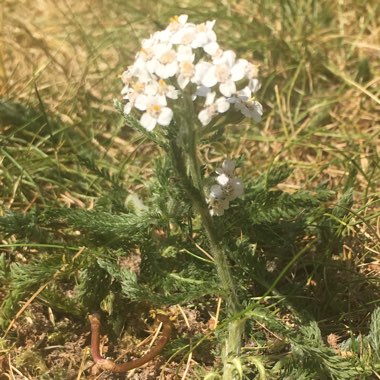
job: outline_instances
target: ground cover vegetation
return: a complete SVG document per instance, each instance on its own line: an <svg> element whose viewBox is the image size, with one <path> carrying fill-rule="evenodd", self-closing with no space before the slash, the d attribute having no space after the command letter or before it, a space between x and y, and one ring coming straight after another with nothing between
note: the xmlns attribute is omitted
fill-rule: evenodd
<svg viewBox="0 0 380 380"><path fill-rule="evenodd" d="M41 0L34 2L8 0L1 2L0 71L0 302L0 379L377 379L380 375L379 250L380 246L379 169L380 139L380 5L375 1L205 1L161 2ZM122 73L132 64L144 38L166 27L174 16L184 14L196 25L213 19L219 45L258 67L261 87L255 94L264 109L261 122L223 120L205 132L196 144L170 144L177 136L168 111L158 120L146 115L141 124L135 114L123 116ZM103 356L141 356L157 330L152 311L170 316L173 327L170 340L160 355L140 368L119 375L96 367L91 357L88 314L100 312ZM233 195L221 204L219 194L232 182ZM218 253L234 287L225 286ZM188 170L190 153L196 151L201 163ZM211 118L207 112L197 116L206 130ZM212 215L201 212L207 201ZM228 86L220 90L224 96L232 91Z"/></svg>

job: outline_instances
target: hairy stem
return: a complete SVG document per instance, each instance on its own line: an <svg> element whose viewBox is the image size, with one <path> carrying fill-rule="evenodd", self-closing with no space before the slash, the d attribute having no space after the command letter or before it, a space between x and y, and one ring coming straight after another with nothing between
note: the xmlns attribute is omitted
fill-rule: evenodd
<svg viewBox="0 0 380 380"><path fill-rule="evenodd" d="M227 257L226 253L221 245L218 231L216 230L206 203L201 185L194 184L193 178L200 178L200 173L196 175L188 176L185 166L184 159L181 149L172 142L171 148L172 160L173 164L185 190L192 202L195 209L199 214L210 245L210 250L214 260L221 286L223 297L226 302L227 308L228 316L232 316L242 310L237 294L236 289ZM223 361L224 365L223 374L223 380L234 380L233 372L234 368L229 359L239 354L241 346L242 335L244 328L244 322L240 320L232 320L228 326L228 335L223 350ZM194 151L195 156L191 154L187 157L193 169L199 167L196 162L196 152Z"/></svg>
<svg viewBox="0 0 380 380"><path fill-rule="evenodd" d="M194 185L201 193L203 193L202 184L199 161L197 154L197 148L198 138L197 129L193 127L195 122L194 117L195 113L193 101L190 94L184 94L184 109L189 111L189 113L183 117L183 121L186 132L187 137L186 142L186 158L191 178Z"/></svg>

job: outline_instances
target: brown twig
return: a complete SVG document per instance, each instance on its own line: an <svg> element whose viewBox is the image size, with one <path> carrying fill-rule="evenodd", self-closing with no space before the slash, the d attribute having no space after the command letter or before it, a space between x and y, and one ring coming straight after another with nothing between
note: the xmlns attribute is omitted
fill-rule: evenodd
<svg viewBox="0 0 380 380"><path fill-rule="evenodd" d="M157 320L163 324L162 335L155 346L148 352L140 358L123 363L118 364L111 360L102 358L99 348L100 340L100 326L101 324L99 315L93 314L89 316L91 328L91 351L94 362L102 369L114 372L123 373L135 368L137 368L150 361L159 354L167 343L169 341L172 329L172 324L169 318L162 314L157 314Z"/></svg>

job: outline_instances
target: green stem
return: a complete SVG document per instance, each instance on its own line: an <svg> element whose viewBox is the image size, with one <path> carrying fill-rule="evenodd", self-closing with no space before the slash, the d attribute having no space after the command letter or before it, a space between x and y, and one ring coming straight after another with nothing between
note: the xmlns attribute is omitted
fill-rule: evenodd
<svg viewBox="0 0 380 380"><path fill-rule="evenodd" d="M183 155L179 147L172 143L171 147L172 159L173 164L180 178L184 188L192 202L195 209L201 217L202 224L209 242L211 254L212 254L221 286L223 297L226 303L228 315L230 317L242 310L237 294L236 289L227 257L226 253L223 249L219 235L215 227L204 197L201 183L194 185L192 181L200 180L200 173L193 173L193 170L199 169L195 150L187 157L190 166L191 178L187 175ZM222 357L224 366L223 373L223 380L234 380L234 367L230 362L231 357L237 356L240 352L242 336L244 328L244 321L240 320L232 320L228 326L228 335L224 345Z"/></svg>
<svg viewBox="0 0 380 380"><path fill-rule="evenodd" d="M188 157L190 173L193 180L196 188L202 193L203 193L201 176L200 173L200 168L199 161L197 157L197 152L196 147L197 137L196 132L195 130L189 131L188 152Z"/></svg>
<svg viewBox="0 0 380 380"><path fill-rule="evenodd" d="M195 121L193 115L195 115L194 104L190 94L184 94L184 108L189 113L183 116L183 123L185 126L187 138L185 147L186 151L187 161L189 169L190 175L196 188L203 194L202 184L199 161L198 159L197 150L198 137L196 128L194 128Z"/></svg>

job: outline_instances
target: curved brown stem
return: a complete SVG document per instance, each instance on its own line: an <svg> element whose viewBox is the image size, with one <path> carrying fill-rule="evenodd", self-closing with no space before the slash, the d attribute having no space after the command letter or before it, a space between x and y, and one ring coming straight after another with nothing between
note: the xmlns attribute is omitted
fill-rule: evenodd
<svg viewBox="0 0 380 380"><path fill-rule="evenodd" d="M100 326L101 324L99 314L93 314L89 316L91 328L91 352L94 362L102 369L114 372L122 373L141 366L151 360L160 353L169 340L172 329L172 324L170 320L166 315L160 314L157 315L157 320L163 324L162 336L151 350L140 358L123 363L118 364L111 360L102 358L99 348L100 340Z"/></svg>

